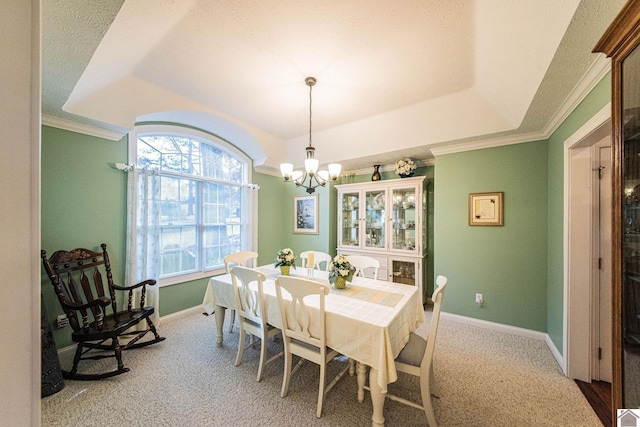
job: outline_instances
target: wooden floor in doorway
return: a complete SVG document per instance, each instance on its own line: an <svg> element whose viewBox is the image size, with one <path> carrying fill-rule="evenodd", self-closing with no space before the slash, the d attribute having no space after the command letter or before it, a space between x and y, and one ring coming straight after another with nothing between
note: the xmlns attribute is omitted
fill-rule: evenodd
<svg viewBox="0 0 640 427"><path fill-rule="evenodd" d="M590 383L574 380L600 419L604 426L612 426L611 393L611 383L600 381L593 381Z"/></svg>

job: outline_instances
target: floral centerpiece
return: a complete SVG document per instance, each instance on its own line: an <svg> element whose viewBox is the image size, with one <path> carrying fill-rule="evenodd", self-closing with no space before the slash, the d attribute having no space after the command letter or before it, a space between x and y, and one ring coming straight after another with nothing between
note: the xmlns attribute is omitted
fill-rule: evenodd
<svg viewBox="0 0 640 427"><path fill-rule="evenodd" d="M395 168L394 172L398 175L403 178L405 177L409 177L413 176L416 166L412 159L408 158L404 158L406 159L397 160L395 164Z"/></svg>
<svg viewBox="0 0 640 427"><path fill-rule="evenodd" d="M289 275L291 265L296 269L296 258L291 248L285 248L280 250L279 250L276 258L275 267L280 267L281 273L283 275Z"/></svg>
<svg viewBox="0 0 640 427"><path fill-rule="evenodd" d="M329 266L329 283L334 284L337 289L345 289L347 281L351 281L355 272L355 268L349 262L347 257L340 255L334 257Z"/></svg>

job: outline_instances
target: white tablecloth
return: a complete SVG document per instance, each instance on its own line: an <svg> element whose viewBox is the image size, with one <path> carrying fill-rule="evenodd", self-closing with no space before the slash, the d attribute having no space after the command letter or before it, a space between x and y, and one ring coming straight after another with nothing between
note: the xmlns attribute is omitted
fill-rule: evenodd
<svg viewBox="0 0 640 427"><path fill-rule="evenodd" d="M327 345L342 354L376 369L378 373L378 381L383 393L387 390L387 385L397 380L394 360L407 342L410 334L424 321L424 313L418 287L360 277L354 277L352 285L403 295L394 307L343 295L345 292L332 288L325 301L327 315L326 320ZM211 314L217 306L235 309L235 302L230 275L224 274L210 279L203 303L204 310ZM281 322L275 290L275 281L280 272L269 265L257 268L268 277L263 285L268 323L280 328ZM315 279L328 285L327 272L314 270ZM307 269L299 268L295 270L291 268L291 275L306 276Z"/></svg>

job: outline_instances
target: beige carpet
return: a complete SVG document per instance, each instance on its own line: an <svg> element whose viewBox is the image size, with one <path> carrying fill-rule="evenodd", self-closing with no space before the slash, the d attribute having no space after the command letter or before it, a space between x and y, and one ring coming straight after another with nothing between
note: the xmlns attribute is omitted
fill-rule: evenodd
<svg viewBox="0 0 640 427"><path fill-rule="evenodd" d="M226 334L223 348L215 347L215 319L198 314L161 324L160 331L168 339L156 345L123 353L125 364L132 372L97 382L67 381L63 390L42 400L42 426L369 426L372 408L368 392L364 403L358 404L356 397L357 386L355 377L344 377L326 397L322 419L315 418L318 366L308 362L292 377L288 397L280 398L283 365L282 358L265 367L262 381L258 384L255 379L259 354L257 349L246 349L242 365L234 367L238 333ZM474 327L446 319L441 320L435 355L435 379L440 398L434 399L435 414L440 426L601 426L599 420L573 381L564 376L544 342ZM387 399L384 413L387 426L412 426L427 425L423 412ZM390 386L390 392L419 401L419 384L413 377L401 375L398 381ZM337 359L326 377L331 379L347 361ZM275 352L280 344L269 342L270 349ZM95 364L114 363L111 358ZM418 329L424 336L427 324Z"/></svg>

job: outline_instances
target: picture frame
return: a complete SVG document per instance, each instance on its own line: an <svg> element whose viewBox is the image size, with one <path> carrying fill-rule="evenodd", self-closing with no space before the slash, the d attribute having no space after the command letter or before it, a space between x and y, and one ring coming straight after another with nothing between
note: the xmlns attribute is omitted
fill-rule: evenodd
<svg viewBox="0 0 640 427"><path fill-rule="evenodd" d="M503 204L503 192L487 192L483 193L469 193L469 226L500 226L504 225Z"/></svg>
<svg viewBox="0 0 640 427"><path fill-rule="evenodd" d="M319 226L318 228L319 217L318 194L313 195L299 196L294 196L294 217L294 227L293 234L319 234Z"/></svg>

